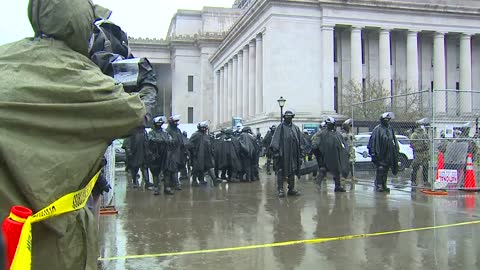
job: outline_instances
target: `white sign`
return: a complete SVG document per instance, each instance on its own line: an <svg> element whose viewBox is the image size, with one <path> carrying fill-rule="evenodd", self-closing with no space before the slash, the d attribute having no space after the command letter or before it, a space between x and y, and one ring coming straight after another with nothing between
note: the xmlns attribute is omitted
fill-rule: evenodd
<svg viewBox="0 0 480 270"><path fill-rule="evenodd" d="M452 170L440 169L439 172L439 177L438 181L443 183L454 184L458 183L458 175L457 170Z"/></svg>
<svg viewBox="0 0 480 270"><path fill-rule="evenodd" d="M445 138L453 138L454 136L453 131L454 133L454 129L453 125L446 125L445 128Z"/></svg>

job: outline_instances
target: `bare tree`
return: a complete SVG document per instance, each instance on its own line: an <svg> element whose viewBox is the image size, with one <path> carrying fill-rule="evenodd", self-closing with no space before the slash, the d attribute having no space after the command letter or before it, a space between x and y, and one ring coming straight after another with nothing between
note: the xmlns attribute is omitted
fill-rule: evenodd
<svg viewBox="0 0 480 270"><path fill-rule="evenodd" d="M345 115L351 116L358 120L365 120L370 121L378 119L379 115L386 111L391 111L395 113L397 119L403 121L411 121L418 118L422 115L421 104L421 93L413 93L402 96L392 96L389 90L385 89L379 80L371 79L366 79L363 87L350 80L344 87L342 107L340 108L340 112ZM392 87L399 94L410 93L405 87L402 81L397 79L393 81Z"/></svg>

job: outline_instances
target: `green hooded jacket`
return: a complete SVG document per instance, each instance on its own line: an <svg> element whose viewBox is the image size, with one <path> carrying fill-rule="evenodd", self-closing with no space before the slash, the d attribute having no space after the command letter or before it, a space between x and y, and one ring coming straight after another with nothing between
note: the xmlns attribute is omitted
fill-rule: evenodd
<svg viewBox="0 0 480 270"><path fill-rule="evenodd" d="M88 46L94 22L97 18L105 18L109 11L93 4L90 0L30 0L28 14L36 36L0 46L0 215L2 219L7 216L12 205L21 205L31 208L35 213L64 195L84 187L99 168L100 159L113 138L125 136L143 120L145 109L138 95L125 94L121 85L116 85L113 79L102 74L101 70L88 58ZM96 222L89 209L85 208L74 212L33 224L32 233L33 238L32 269L55 270L97 269L98 248Z"/></svg>

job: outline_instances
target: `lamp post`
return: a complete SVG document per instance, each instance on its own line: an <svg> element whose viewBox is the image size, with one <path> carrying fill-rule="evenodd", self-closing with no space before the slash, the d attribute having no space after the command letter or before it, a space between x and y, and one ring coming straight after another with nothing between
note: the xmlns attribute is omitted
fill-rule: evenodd
<svg viewBox="0 0 480 270"><path fill-rule="evenodd" d="M286 101L287 100L282 97L284 96L281 96L277 101L280 107L280 119L282 123L283 121L283 108L285 105Z"/></svg>

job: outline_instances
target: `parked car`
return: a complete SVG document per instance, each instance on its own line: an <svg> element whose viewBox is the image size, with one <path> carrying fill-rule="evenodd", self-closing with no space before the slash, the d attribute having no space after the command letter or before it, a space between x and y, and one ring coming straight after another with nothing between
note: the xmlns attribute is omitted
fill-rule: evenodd
<svg viewBox="0 0 480 270"><path fill-rule="evenodd" d="M123 141L123 139L117 139L113 141L113 145L115 152L115 162L125 162L126 160L126 156L125 151L122 147Z"/></svg>
<svg viewBox="0 0 480 270"><path fill-rule="evenodd" d="M368 149L367 147L371 134L360 134L355 136L355 140L354 144L355 150L355 168L361 170L363 169L366 170L374 169L375 167L371 161L371 157L368 153ZM397 139L399 143L399 170L402 171L410 166L414 158L413 148L411 146L409 138L405 136L401 135L396 135Z"/></svg>

